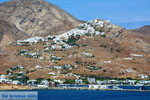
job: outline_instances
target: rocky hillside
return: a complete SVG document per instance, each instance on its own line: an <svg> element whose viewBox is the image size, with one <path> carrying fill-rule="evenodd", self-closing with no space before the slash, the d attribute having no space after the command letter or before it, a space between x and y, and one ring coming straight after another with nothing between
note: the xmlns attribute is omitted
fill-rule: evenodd
<svg viewBox="0 0 150 100"><path fill-rule="evenodd" d="M25 35L30 37L35 36L41 36L54 35L62 33L67 31L78 26L81 21L78 20L63 10L58 7L43 0L10 0L10 1L0 4L0 15L1 21L5 21L7 25L2 27L0 27L1 34L7 33L9 34L18 35L13 32L16 30L21 31L19 32L25 33L24 35L20 34L19 33L19 39L24 39ZM9 33L4 30L4 28L6 29L8 28L7 26L12 26L13 25L12 31L9 29ZM11 38L10 41L17 40L18 38L14 38L10 36L9 38ZM11 42L9 42L5 44L9 44ZM1 39L2 41L2 37L0 37ZM11 25L8 25L9 24Z"/></svg>
<svg viewBox="0 0 150 100"><path fill-rule="evenodd" d="M138 33L139 34L147 35L150 35L150 26L144 26L142 27L131 31Z"/></svg>
<svg viewBox="0 0 150 100"><path fill-rule="evenodd" d="M141 37L146 41L150 43L150 26L146 25L148 26L144 26L140 28L134 30L130 30Z"/></svg>
<svg viewBox="0 0 150 100"><path fill-rule="evenodd" d="M29 36L23 32L21 32L18 28L17 30L16 26L10 23L0 19L0 47L4 47L9 44L13 42L15 42L15 40L24 39L29 38Z"/></svg>
<svg viewBox="0 0 150 100"><path fill-rule="evenodd" d="M73 79L81 77L79 76L84 76L88 77L90 76L120 78L140 78L144 79L150 77L150 44L141 37L131 31L118 26L112 24L108 21L104 21L99 19L95 19L79 25L77 28L71 30L60 35L55 36L39 37L34 37L12 43L11 46L7 46L7 54L0 56L1 61L0 64L1 65L0 70L2 74L8 72L12 74L16 74L21 72L25 74L31 78L29 79L43 78L48 79L46 78L55 79ZM17 69L21 67L23 69Z"/></svg>

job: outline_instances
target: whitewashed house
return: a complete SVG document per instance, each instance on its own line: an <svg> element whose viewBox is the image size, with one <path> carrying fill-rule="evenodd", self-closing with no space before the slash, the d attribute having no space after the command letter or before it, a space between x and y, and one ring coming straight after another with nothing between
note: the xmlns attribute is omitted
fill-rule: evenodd
<svg viewBox="0 0 150 100"><path fill-rule="evenodd" d="M51 48L53 50L62 50L62 46L58 45L52 45Z"/></svg>
<svg viewBox="0 0 150 100"><path fill-rule="evenodd" d="M90 57L90 58L94 57L94 55L90 53L84 52L82 52L82 55L86 57Z"/></svg>
<svg viewBox="0 0 150 100"><path fill-rule="evenodd" d="M144 55L136 54L130 54L130 56L137 57L142 57L140 58L144 57Z"/></svg>
<svg viewBox="0 0 150 100"><path fill-rule="evenodd" d="M126 80L126 83L129 83L131 85L135 85L137 81L135 80Z"/></svg>
<svg viewBox="0 0 150 100"><path fill-rule="evenodd" d="M52 75L53 75L53 76L57 74L55 72L51 72L47 74Z"/></svg>
<svg viewBox="0 0 150 100"><path fill-rule="evenodd" d="M21 65L17 65L16 68L20 69L24 69L25 68Z"/></svg>
<svg viewBox="0 0 150 100"><path fill-rule="evenodd" d="M104 61L104 64L108 64L112 63L112 61Z"/></svg>
<svg viewBox="0 0 150 100"><path fill-rule="evenodd" d="M150 81L146 80L140 80L139 83L142 84L150 84Z"/></svg>
<svg viewBox="0 0 150 100"><path fill-rule="evenodd" d="M60 84L63 84L64 82L64 80L54 80L54 82L56 82Z"/></svg>
<svg viewBox="0 0 150 100"><path fill-rule="evenodd" d="M16 85L20 83L18 80L13 80L11 84L16 84Z"/></svg>
<svg viewBox="0 0 150 100"><path fill-rule="evenodd" d="M31 37L33 38L29 38L25 40L19 40L16 42L21 43L33 43L37 44L40 40L43 40L43 37Z"/></svg>
<svg viewBox="0 0 150 100"><path fill-rule="evenodd" d="M90 89L108 89L108 86L106 85L91 85L90 83L89 88Z"/></svg>
<svg viewBox="0 0 150 100"><path fill-rule="evenodd" d="M94 78L87 78L89 83L91 84L95 84L96 83L96 79Z"/></svg>
<svg viewBox="0 0 150 100"><path fill-rule="evenodd" d="M0 75L0 83L3 82L7 81L6 80L6 79L5 75Z"/></svg>
<svg viewBox="0 0 150 100"><path fill-rule="evenodd" d="M35 67L36 69L40 69L42 67L40 65L36 65Z"/></svg>
<svg viewBox="0 0 150 100"><path fill-rule="evenodd" d="M102 81L97 80L96 83L100 85L104 82Z"/></svg>
<svg viewBox="0 0 150 100"><path fill-rule="evenodd" d="M40 60L44 60L44 57L40 57Z"/></svg>
<svg viewBox="0 0 150 100"><path fill-rule="evenodd" d="M38 84L37 87L39 88L43 88L41 89L45 88L48 88L49 86Z"/></svg>
<svg viewBox="0 0 150 100"><path fill-rule="evenodd" d="M147 75L141 74L137 76L140 78L143 79L149 79L149 76Z"/></svg>
<svg viewBox="0 0 150 100"><path fill-rule="evenodd" d="M134 60L134 58L122 58L125 60Z"/></svg>
<svg viewBox="0 0 150 100"><path fill-rule="evenodd" d="M27 83L28 84L34 85L36 81L37 80L28 80Z"/></svg>
<svg viewBox="0 0 150 100"><path fill-rule="evenodd" d="M62 66L55 66L52 68L59 70L63 69L62 68Z"/></svg>
<svg viewBox="0 0 150 100"><path fill-rule="evenodd" d="M126 69L126 72L130 73L134 73L135 71L131 69Z"/></svg>
<svg viewBox="0 0 150 100"><path fill-rule="evenodd" d="M83 84L83 80L79 79L76 79L75 82L77 84Z"/></svg>
<svg viewBox="0 0 150 100"><path fill-rule="evenodd" d="M40 84L42 85L49 86L49 82L46 80L42 80L42 82Z"/></svg>

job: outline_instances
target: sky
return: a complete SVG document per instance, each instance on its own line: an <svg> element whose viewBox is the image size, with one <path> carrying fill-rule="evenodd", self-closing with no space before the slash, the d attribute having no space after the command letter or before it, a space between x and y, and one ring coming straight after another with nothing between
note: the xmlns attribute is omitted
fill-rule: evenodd
<svg viewBox="0 0 150 100"><path fill-rule="evenodd" d="M127 27L125 28L130 28L130 26L135 27L137 27L139 23L139 25L149 24L150 26L150 0L45 0L52 3L58 6L68 12L72 15L81 20L87 21L90 20L97 18L99 18L105 20L112 20L110 21L114 24L118 24ZM0 2L9 1L7 0L0 0Z"/></svg>

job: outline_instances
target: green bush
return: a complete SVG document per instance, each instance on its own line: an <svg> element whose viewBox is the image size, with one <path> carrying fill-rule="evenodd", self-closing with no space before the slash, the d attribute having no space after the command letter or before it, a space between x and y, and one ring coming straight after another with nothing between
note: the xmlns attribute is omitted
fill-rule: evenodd
<svg viewBox="0 0 150 100"><path fill-rule="evenodd" d="M40 78L36 79L37 84L41 84L39 83L43 82L41 81L45 79L43 78Z"/></svg>
<svg viewBox="0 0 150 100"><path fill-rule="evenodd" d="M116 49L116 52L120 53L122 50L120 49Z"/></svg>
<svg viewBox="0 0 150 100"><path fill-rule="evenodd" d="M107 46L102 44L101 46L100 44L100 47L107 48Z"/></svg>
<svg viewBox="0 0 150 100"><path fill-rule="evenodd" d="M101 37L106 38L106 35L101 35Z"/></svg>
<svg viewBox="0 0 150 100"><path fill-rule="evenodd" d="M69 80L65 80L64 84L75 84L75 80L71 79L73 80L70 79Z"/></svg>
<svg viewBox="0 0 150 100"><path fill-rule="evenodd" d="M77 36L71 35L68 39L66 43L70 45L76 45L76 40L77 42L80 38L80 35L75 35Z"/></svg>

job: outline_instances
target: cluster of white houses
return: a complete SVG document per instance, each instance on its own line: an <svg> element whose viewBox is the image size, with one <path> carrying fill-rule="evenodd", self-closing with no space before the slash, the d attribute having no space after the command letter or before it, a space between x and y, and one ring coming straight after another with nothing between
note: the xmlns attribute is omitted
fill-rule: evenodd
<svg viewBox="0 0 150 100"><path fill-rule="evenodd" d="M106 33L102 31L103 27L104 29L105 23L107 23L106 26L107 24L107 29L109 30L111 29L113 25L110 24L110 22L104 21L97 19L89 21L88 21L87 23L81 24L76 28L71 30L71 31L64 33L60 35L55 36L39 37L35 37L29 38L25 40L18 40L17 43L12 43L12 45L17 46L23 46L29 44L29 45L36 44L40 42L47 42L48 40L52 40L53 42L54 43L46 44L47 45L51 45L51 49L53 50L58 49L67 49L72 47L65 42L65 41L69 39L70 37L70 36L74 35L75 36L77 35L81 36L89 34L90 36L95 35L103 35ZM101 29L101 30L97 30L97 28L100 29Z"/></svg>
<svg viewBox="0 0 150 100"><path fill-rule="evenodd" d="M117 80L112 79L108 80L97 80L94 78L87 78L88 84L85 84L83 80L81 79L75 79L73 84L75 85L79 84L77 85L88 85L89 88L96 89L107 89L109 85L134 85L134 86L139 85L139 86L144 85L150 85L150 80L132 80L128 79L124 80L119 80L115 79ZM65 86L66 86L65 81L67 80L62 80L56 79L52 81L48 80L46 80L42 79L38 84L37 80L28 80L26 84L27 85L35 87L42 88L54 87L58 86L56 87L62 86L60 87ZM21 85L22 83L18 80L10 80L7 75L0 75L0 83L5 83L14 84Z"/></svg>

